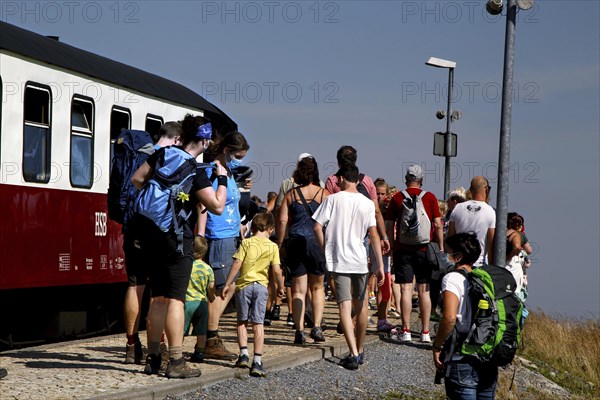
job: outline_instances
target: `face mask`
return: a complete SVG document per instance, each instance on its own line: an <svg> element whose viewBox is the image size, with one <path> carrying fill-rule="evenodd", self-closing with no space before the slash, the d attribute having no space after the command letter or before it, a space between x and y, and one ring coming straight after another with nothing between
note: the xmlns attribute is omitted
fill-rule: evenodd
<svg viewBox="0 0 600 400"><path fill-rule="evenodd" d="M229 160L227 163L228 168L231 169L235 169L241 166L242 164L242 160L234 158L232 158L230 162Z"/></svg>

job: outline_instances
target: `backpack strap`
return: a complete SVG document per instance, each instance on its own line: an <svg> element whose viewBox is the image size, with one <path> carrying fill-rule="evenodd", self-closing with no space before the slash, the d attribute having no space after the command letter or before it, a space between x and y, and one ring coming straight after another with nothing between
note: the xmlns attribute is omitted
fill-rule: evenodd
<svg viewBox="0 0 600 400"><path fill-rule="evenodd" d="M422 190L420 194L419 193L418 198L422 200L423 198L427 193L427 191L423 190Z"/></svg>
<svg viewBox="0 0 600 400"><path fill-rule="evenodd" d="M363 180L365 176L363 173L361 173L359 174L359 178L357 184L357 185L360 184L362 184Z"/></svg>
<svg viewBox="0 0 600 400"><path fill-rule="evenodd" d="M410 194L405 190L402 190L401 192L404 198L404 199L411 198Z"/></svg>
<svg viewBox="0 0 600 400"><path fill-rule="evenodd" d="M313 213L305 198L300 189L300 187L296 187L295 190L302 202L310 218L311 216L312 218Z"/></svg>

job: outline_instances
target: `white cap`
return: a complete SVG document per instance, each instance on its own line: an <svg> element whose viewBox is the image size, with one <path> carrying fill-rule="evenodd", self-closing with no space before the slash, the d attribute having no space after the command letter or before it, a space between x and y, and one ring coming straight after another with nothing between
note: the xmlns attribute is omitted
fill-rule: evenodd
<svg viewBox="0 0 600 400"><path fill-rule="evenodd" d="M414 164L412 165L411 165L407 168L406 177L413 175L416 179L421 179L423 178L423 174L422 169L418 164Z"/></svg>
<svg viewBox="0 0 600 400"><path fill-rule="evenodd" d="M297 161L299 162L304 159L307 158L314 158L311 154L307 153L303 153L301 154L300 154Z"/></svg>

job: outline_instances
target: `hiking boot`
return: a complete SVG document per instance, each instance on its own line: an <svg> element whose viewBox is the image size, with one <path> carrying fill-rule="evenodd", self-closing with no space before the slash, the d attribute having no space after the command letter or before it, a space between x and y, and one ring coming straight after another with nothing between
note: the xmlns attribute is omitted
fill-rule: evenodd
<svg viewBox="0 0 600 400"><path fill-rule="evenodd" d="M266 377L266 373L265 371L262 363L253 362L250 371L250 376L259 377Z"/></svg>
<svg viewBox="0 0 600 400"><path fill-rule="evenodd" d="M204 353L204 357L207 359L228 360L232 361L237 359L237 354L231 352L227 350L221 338L217 336L218 337L213 337L207 340Z"/></svg>
<svg viewBox="0 0 600 400"><path fill-rule="evenodd" d="M169 364L169 353L168 348L165 342L161 342L160 345L160 352L162 359L160 367L160 371L165 371L167 368Z"/></svg>
<svg viewBox="0 0 600 400"><path fill-rule="evenodd" d="M386 320L379 320L377 324L377 331L380 332L390 332L395 326L390 323Z"/></svg>
<svg viewBox="0 0 600 400"><path fill-rule="evenodd" d="M132 345L126 344L126 357L124 363L127 364L143 364L143 356L144 356L141 342L137 342Z"/></svg>
<svg viewBox="0 0 600 400"><path fill-rule="evenodd" d="M264 326L271 326L272 324L271 317L271 313L268 311L266 311L263 323Z"/></svg>
<svg viewBox="0 0 600 400"><path fill-rule="evenodd" d="M346 369L350 370L354 370L358 369L359 362L358 357L359 356L354 356L350 354L347 356L339 362L339 365Z"/></svg>
<svg viewBox="0 0 600 400"><path fill-rule="evenodd" d="M161 363L162 359L161 354L148 354L146 358L144 373L148 375L157 374L158 374L161 366Z"/></svg>
<svg viewBox="0 0 600 400"><path fill-rule="evenodd" d="M316 342L324 342L325 340L321 327L313 327L310 333L310 337Z"/></svg>
<svg viewBox="0 0 600 400"><path fill-rule="evenodd" d="M235 364L235 367L238 368L248 368L250 367L249 356L244 354L240 354Z"/></svg>
<svg viewBox="0 0 600 400"><path fill-rule="evenodd" d="M201 374L201 370L198 368L193 368L186 362L184 358L179 359L170 361L168 367L167 367L165 376L168 378L181 378L179 379L199 377Z"/></svg>
<svg viewBox="0 0 600 400"><path fill-rule="evenodd" d="M294 324L293 318L292 314L288 314L286 324L289 326L293 326Z"/></svg>
<svg viewBox="0 0 600 400"><path fill-rule="evenodd" d="M306 336L304 332L300 331L297 330L295 334L294 344L304 345L306 341Z"/></svg>
<svg viewBox="0 0 600 400"><path fill-rule="evenodd" d="M402 334L400 336L400 340L404 342L408 342L412 341L411 331L409 330L403 330Z"/></svg>
<svg viewBox="0 0 600 400"><path fill-rule="evenodd" d="M194 352L190 357L190 362L195 363L200 363L204 362L204 354L203 352L195 351Z"/></svg>
<svg viewBox="0 0 600 400"><path fill-rule="evenodd" d="M280 306L278 305L274 305L272 310L271 313L271 319L272 321L276 321L280 320Z"/></svg>
<svg viewBox="0 0 600 400"><path fill-rule="evenodd" d="M425 343L431 343L431 340L429 331L423 331L421 334L420 342Z"/></svg>

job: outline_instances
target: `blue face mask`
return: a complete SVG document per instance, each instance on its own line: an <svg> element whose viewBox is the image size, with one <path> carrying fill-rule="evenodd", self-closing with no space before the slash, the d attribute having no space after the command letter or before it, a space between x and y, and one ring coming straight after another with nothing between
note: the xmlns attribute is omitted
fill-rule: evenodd
<svg viewBox="0 0 600 400"><path fill-rule="evenodd" d="M229 160L227 163L228 168L231 170L231 169L235 169L241 166L243 160L241 159L232 158L230 162Z"/></svg>

